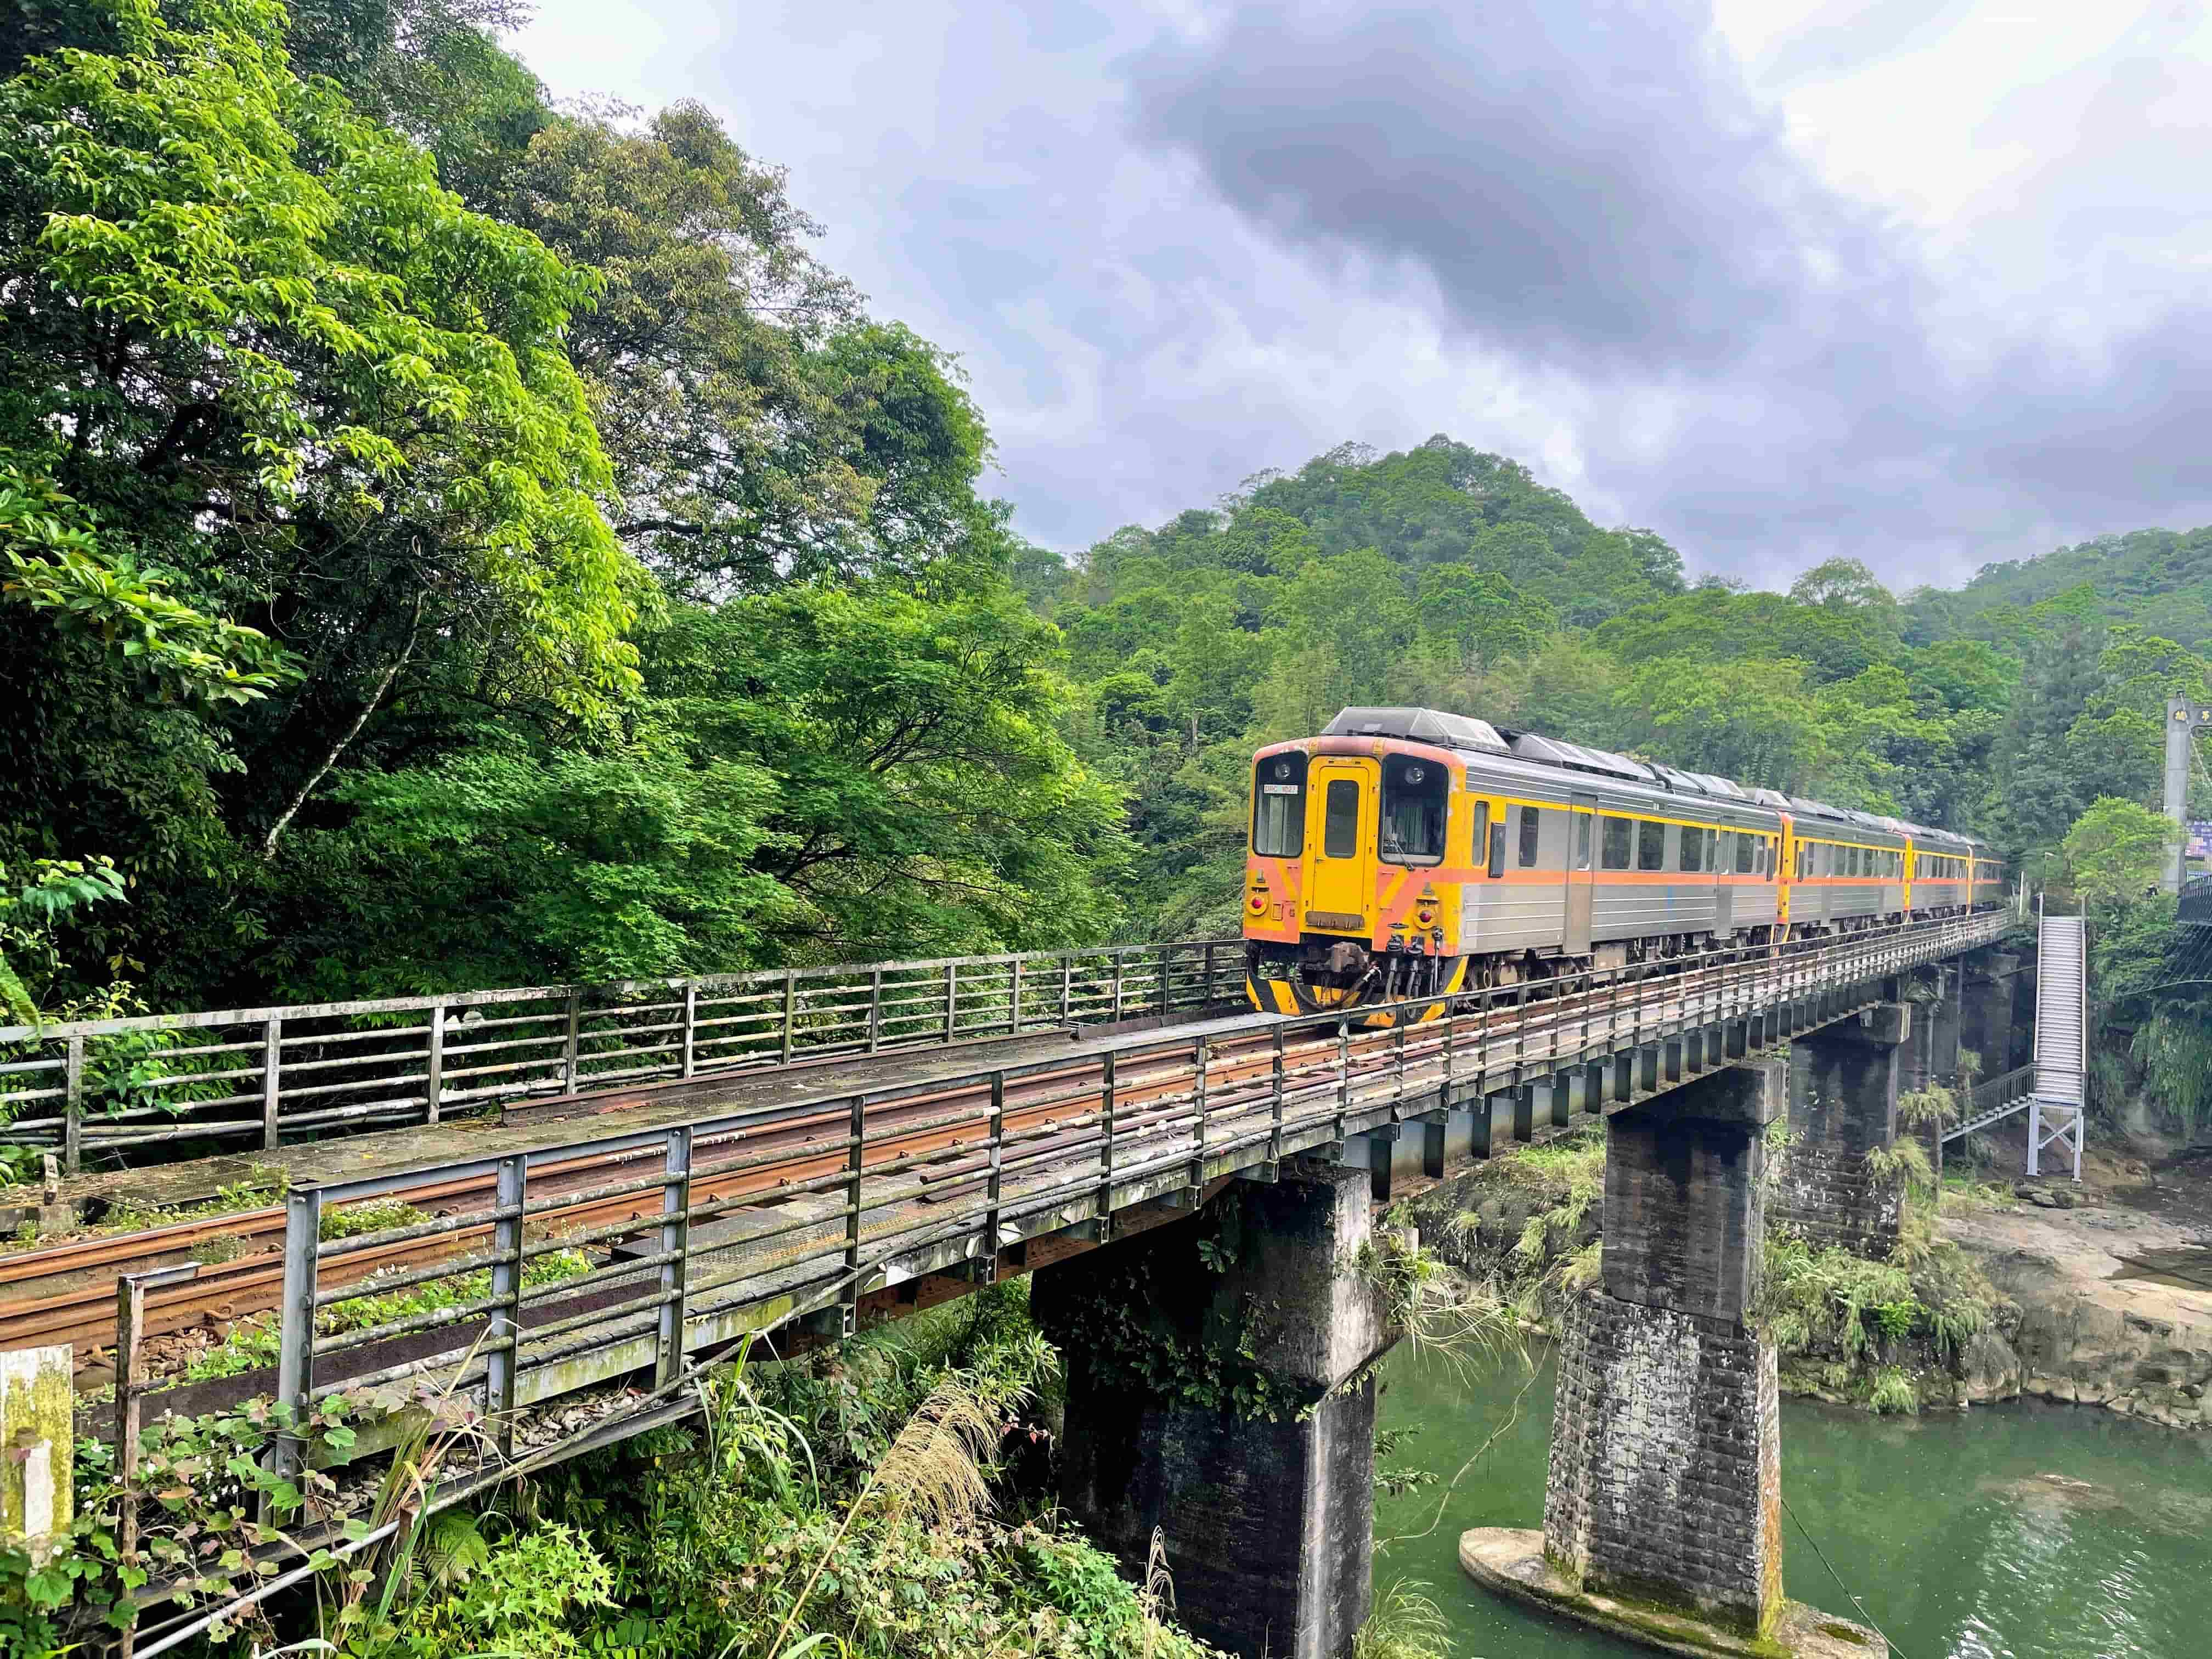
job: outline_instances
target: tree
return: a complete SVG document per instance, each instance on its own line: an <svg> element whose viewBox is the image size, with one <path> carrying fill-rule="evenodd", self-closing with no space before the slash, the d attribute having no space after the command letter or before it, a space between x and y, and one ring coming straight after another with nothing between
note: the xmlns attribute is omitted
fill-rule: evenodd
<svg viewBox="0 0 2212 1659"><path fill-rule="evenodd" d="M1522 592L1502 575L1462 565L1432 565L1421 573L1417 603L1423 635L1455 647L1462 666L1478 669L1507 658L1527 656L1558 626L1552 605L1534 595Z"/></svg>
<svg viewBox="0 0 2212 1659"><path fill-rule="evenodd" d="M2106 797L2099 799L2076 819L2065 836L2061 850L2069 883L2083 899L2104 906L2119 906L2155 891L2168 848L2179 837L2179 829L2172 820L2131 800Z"/></svg>
<svg viewBox="0 0 2212 1659"><path fill-rule="evenodd" d="M950 358L898 325L867 322L852 285L823 267L805 246L821 229L788 199L783 171L753 161L702 106L683 102L659 113L638 133L592 119L562 119L538 132L496 204L499 210L603 279L596 304L569 327L568 347L585 380L623 508L616 528L680 590L698 598L762 590L785 580L891 568L908 573L998 529L972 493L988 453L988 437Z"/></svg>
<svg viewBox="0 0 2212 1659"><path fill-rule="evenodd" d="M1417 627L1416 613L1398 570L1376 549L1364 548L1309 562L1285 586L1275 605L1275 621L1301 640L1327 644L1337 665L1334 692L1342 702L1366 702L1380 695L1391 667L1412 643Z"/></svg>
<svg viewBox="0 0 2212 1659"><path fill-rule="evenodd" d="M404 605L420 592L495 632L563 706L586 712L635 682L622 635L635 609L629 570L593 501L608 474L559 336L593 285L523 233L469 212L438 186L426 155L355 114L327 84L303 83L285 67L275 8L241 0L202 29L175 27L151 10L131 17L129 57L58 52L0 86L0 264L9 326L0 340L0 438L153 560L210 574L223 555L274 586L337 544L374 541L374 564Z"/></svg>

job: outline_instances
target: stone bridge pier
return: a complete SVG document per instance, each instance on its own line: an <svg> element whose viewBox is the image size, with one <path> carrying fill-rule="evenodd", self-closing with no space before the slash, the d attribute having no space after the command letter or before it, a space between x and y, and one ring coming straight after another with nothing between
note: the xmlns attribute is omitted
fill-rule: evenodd
<svg viewBox="0 0 2212 1659"><path fill-rule="evenodd" d="M1918 1009L1911 1003L1893 1000L1793 1040L1789 1055L1789 1147L1772 1206L1771 1221L1796 1228L1816 1243L1838 1245L1869 1257L1886 1255L1899 1239L1903 1206L1900 1184L1868 1169L1867 1153L1892 1146L1897 1134L1899 1096Z"/></svg>
<svg viewBox="0 0 2212 1659"><path fill-rule="evenodd" d="M2028 1017L2023 1020L2017 1011L2028 981L2022 977L2027 960L2018 953L1991 949L1973 952L1960 960L1965 979L1961 1006L1960 1046L1979 1056L1981 1078L1990 1080L2030 1062L2032 1056L2032 1000Z"/></svg>
<svg viewBox="0 0 2212 1659"><path fill-rule="evenodd" d="M1543 1530L1544 1556L1584 1594L1687 1611L1718 1626L1763 1638L1782 1611L1779 1425L1775 1348L1750 1326L1764 1218L1765 1130L1787 1107L1787 1061L1749 1060L1607 1119L1602 1283L1571 1310L1562 1334Z"/></svg>
<svg viewBox="0 0 2212 1659"><path fill-rule="evenodd" d="M1370 1369L1391 1341L1381 1297L1354 1268L1370 1228L1370 1171L1350 1169L1293 1178L1288 1164L1278 1182L1233 1182L1195 1217L1038 1272L1032 1284L1032 1313L1066 1364L1066 1409L1057 1465L1061 1502L1092 1537L1138 1577L1158 1528L1182 1622L1202 1638L1250 1659L1343 1659L1369 1611L1376 1387Z"/></svg>

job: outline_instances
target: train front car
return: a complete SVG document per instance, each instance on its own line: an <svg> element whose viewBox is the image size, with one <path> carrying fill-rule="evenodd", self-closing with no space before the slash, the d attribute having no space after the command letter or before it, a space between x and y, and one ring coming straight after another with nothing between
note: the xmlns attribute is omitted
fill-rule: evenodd
<svg viewBox="0 0 2212 1659"><path fill-rule="evenodd" d="M1480 721L1431 710L1348 708L1316 738L1263 749L1254 760L1243 921L1249 996L1262 1011L1293 1015L1448 995L1462 988L1467 963L1460 951L1461 885L1469 875L1471 821L1464 790L1464 750L1505 746L1496 732Z"/></svg>

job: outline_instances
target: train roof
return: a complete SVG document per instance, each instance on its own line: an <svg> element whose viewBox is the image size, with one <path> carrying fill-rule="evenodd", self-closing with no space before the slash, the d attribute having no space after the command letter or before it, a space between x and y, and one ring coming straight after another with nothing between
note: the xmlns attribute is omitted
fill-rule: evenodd
<svg viewBox="0 0 2212 1659"><path fill-rule="evenodd" d="M1701 796L1740 805L1755 806L1963 848L1985 849L1987 844L1957 832L1930 828L1886 815L1835 806L1816 799L1794 797L1765 787L1741 785L1724 777L1644 761L1523 730L1499 727L1470 715L1410 706L1350 706L1340 710L1319 736L1393 738L1470 754L1510 757L1534 764L1602 777L1654 793Z"/></svg>
<svg viewBox="0 0 2212 1659"><path fill-rule="evenodd" d="M1475 718L1446 712L1412 707L1345 707L1322 731L1322 736L1380 736L1425 743L1448 749L1498 753L1513 752L1504 737L1489 723Z"/></svg>

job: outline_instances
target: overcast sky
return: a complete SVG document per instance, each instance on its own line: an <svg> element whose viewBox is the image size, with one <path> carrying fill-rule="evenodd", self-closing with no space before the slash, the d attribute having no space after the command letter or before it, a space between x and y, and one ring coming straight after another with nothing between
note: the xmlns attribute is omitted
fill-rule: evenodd
<svg viewBox="0 0 2212 1659"><path fill-rule="evenodd" d="M1346 440L1401 448L1438 432L1518 458L1603 521L1656 529L1701 569L1774 586L1832 552L1858 554L1898 586L1960 580L1979 564L2116 530L2212 521L2212 8L2201 0L1494 0L1437 5L1049 0L543 0L519 47L557 94L605 94L645 106L698 98L757 156L788 167L793 198L828 227L820 252L891 315L959 355L998 441L1002 493L1029 536L1064 550L1168 515Z"/></svg>

